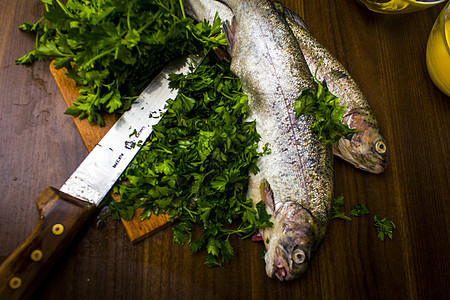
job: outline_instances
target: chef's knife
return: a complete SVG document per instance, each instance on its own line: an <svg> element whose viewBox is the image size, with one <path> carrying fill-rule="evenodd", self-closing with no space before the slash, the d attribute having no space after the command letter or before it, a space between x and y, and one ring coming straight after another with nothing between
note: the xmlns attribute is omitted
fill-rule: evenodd
<svg viewBox="0 0 450 300"><path fill-rule="evenodd" d="M124 113L96 146L59 190L52 187L47 188L35 199L39 212L39 220L32 234L0 265L0 299L19 299L30 295L75 236L84 223L94 212L96 208L132 160L139 150L138 144L145 141L152 131L152 126L159 122L161 113L165 110L166 100L175 97L178 92L169 87L168 74L173 73L187 73L190 69L198 66L202 59L202 55L193 55L171 63L154 79L132 105L131 109Z"/></svg>

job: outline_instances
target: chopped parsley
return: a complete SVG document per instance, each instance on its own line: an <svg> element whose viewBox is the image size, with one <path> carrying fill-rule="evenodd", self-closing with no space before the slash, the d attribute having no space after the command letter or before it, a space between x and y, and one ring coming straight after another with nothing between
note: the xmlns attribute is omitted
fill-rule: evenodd
<svg viewBox="0 0 450 300"><path fill-rule="evenodd" d="M384 237L387 236L392 240L392 232L396 227L393 221L391 221L385 218L381 219L378 215L374 215L374 225L376 229L378 234L378 238L382 241L384 241ZM353 220L339 209L344 205L344 197L339 195L333 202L331 215L331 219L335 219L338 218L348 220ZM351 216L358 217L370 214L370 212L364 204L360 203L360 205L354 205L352 210L349 213Z"/></svg>
<svg viewBox="0 0 450 300"><path fill-rule="evenodd" d="M159 123L153 127L153 132L122 176L120 182L113 189L121 195L121 202L111 202L110 207L115 217L127 217L130 209L143 208L142 219L148 218L152 214L170 214L170 221L176 221L173 227L174 241L180 244L189 244L192 252L198 252L201 248L206 250L206 265L211 266L222 265L235 255L229 237L235 234L243 238L251 236L258 228L271 225L263 202L258 203L255 210L251 199L247 199L246 194L250 172L257 173L256 160L269 150L265 147L262 154L257 151L257 144L260 138L253 122L244 122L248 109L248 98L242 91L239 79L230 72L228 62L220 61L213 55L209 55L196 71L187 75L175 74L170 75L171 86L178 89L178 96L173 100L168 100L167 109ZM200 238L193 240L192 231L194 225L202 228L202 234Z"/></svg>
<svg viewBox="0 0 450 300"><path fill-rule="evenodd" d="M383 218L381 219L378 215L374 215L374 225L376 229L378 234L378 238L383 241L385 237L386 236L388 236L391 240L392 238L392 232L396 227L393 221L386 219L388 218Z"/></svg>
<svg viewBox="0 0 450 300"><path fill-rule="evenodd" d="M342 219L351 220L351 218L346 215L345 212L340 211L340 207L343 206L344 202L344 198L342 195L333 200L331 215L331 219L339 218Z"/></svg>
<svg viewBox="0 0 450 300"><path fill-rule="evenodd" d="M366 215L369 214L369 210L367 208L364 204L360 203L360 205L354 205L352 210L348 213L352 216L356 216L355 217Z"/></svg>

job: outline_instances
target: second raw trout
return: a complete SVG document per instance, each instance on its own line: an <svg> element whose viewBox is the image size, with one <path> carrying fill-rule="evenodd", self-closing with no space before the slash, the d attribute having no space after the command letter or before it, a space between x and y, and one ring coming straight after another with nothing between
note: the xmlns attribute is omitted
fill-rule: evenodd
<svg viewBox="0 0 450 300"><path fill-rule="evenodd" d="M379 124L366 98L359 87L345 68L323 45L309 33L304 22L298 15L286 8L283 8L280 3L275 2L274 6L285 15L286 19L298 42L312 74L316 74L317 80L325 84L330 92L338 97L340 104L346 106L346 112L343 117L342 122L350 128L362 130L362 132L356 133L351 140L341 138L337 143L333 144L333 150L334 154L351 163L356 167L369 172L377 174L384 172L388 164L388 154L386 142L382 136Z"/></svg>

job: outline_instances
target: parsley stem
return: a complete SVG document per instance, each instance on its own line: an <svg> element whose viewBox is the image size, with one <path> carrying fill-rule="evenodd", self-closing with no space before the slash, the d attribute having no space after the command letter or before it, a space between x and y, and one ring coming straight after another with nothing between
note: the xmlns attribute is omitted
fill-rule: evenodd
<svg viewBox="0 0 450 300"><path fill-rule="evenodd" d="M60 8L64 11L64 13L72 18L72 16L69 11L68 11L66 6L58 0L55 1L59 4Z"/></svg>
<svg viewBox="0 0 450 300"><path fill-rule="evenodd" d="M35 49L39 47L40 36L38 31L36 34L35 47Z"/></svg>
<svg viewBox="0 0 450 300"><path fill-rule="evenodd" d="M160 2L162 1L156 0L156 4L157 2L160 7L161 5L161 8L165 9L171 16L178 20L179 19L178 16L173 13L172 10L167 7ZM181 9L183 9L183 6L181 6Z"/></svg>
<svg viewBox="0 0 450 300"><path fill-rule="evenodd" d="M82 66L79 68L82 69L91 66L94 62L95 61L100 58L114 51L116 51L116 48L112 48L108 50L101 53L94 57Z"/></svg>
<svg viewBox="0 0 450 300"><path fill-rule="evenodd" d="M184 9L183 0L179 0L180 7L181 9L183 19L184 18L186 18L185 12Z"/></svg>
<svg viewBox="0 0 450 300"><path fill-rule="evenodd" d="M130 17L131 5L128 6L127 15L127 25L130 32L132 30L130 21Z"/></svg>
<svg viewBox="0 0 450 300"><path fill-rule="evenodd" d="M319 68L322 64L324 60L325 57L322 57L318 65L317 66L316 70L315 71L314 78L317 82L318 81L317 78L317 73Z"/></svg>
<svg viewBox="0 0 450 300"><path fill-rule="evenodd" d="M136 31L138 31L138 33L142 33L142 31L143 31L151 25L162 16L162 12L160 9L151 20L145 24L140 28Z"/></svg>

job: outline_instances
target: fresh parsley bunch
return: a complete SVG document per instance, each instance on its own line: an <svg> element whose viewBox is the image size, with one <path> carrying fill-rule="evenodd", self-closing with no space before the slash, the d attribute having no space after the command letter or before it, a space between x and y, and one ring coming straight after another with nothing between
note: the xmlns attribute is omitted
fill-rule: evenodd
<svg viewBox="0 0 450 300"><path fill-rule="evenodd" d="M205 23L195 23L192 19L185 16L182 0L68 0L65 5L59 0L41 0L45 6L45 11L41 19L34 24L26 22L18 29L36 34L36 42L34 50L15 61L19 64L29 64L36 60L54 59L55 68L67 68L67 76L75 80L80 89L80 95L72 107L68 108L66 113L81 118L88 118L89 122L95 122L101 126L105 124L102 116L106 113L121 113L129 108L132 102L159 70L175 57L186 55L202 50L206 51L226 43L225 35L221 32L221 21L217 18L212 25Z"/></svg>
<svg viewBox="0 0 450 300"><path fill-rule="evenodd" d="M121 202L111 202L110 207L114 216L129 218L136 207L143 207L142 219L148 218L152 214L169 214L172 221L177 221L174 227L174 241L180 244L189 243L193 253L206 248L206 264L210 266L220 265L233 257L234 251L229 237L236 234L244 238L253 234L259 227L270 226L270 216L266 213L264 203L260 202L254 209L251 199L246 197L249 172L257 172L256 160L264 153L257 152L257 144L260 138L256 131L255 122L244 122L248 109L248 98L242 91L240 81L229 69L229 64L209 55L195 72L187 75L175 74L170 76L171 86L178 89L178 96L173 100L168 101L167 110L147 141L123 175L119 184L113 189L121 195ZM196 224L203 230L200 239L193 240L192 229Z"/></svg>

